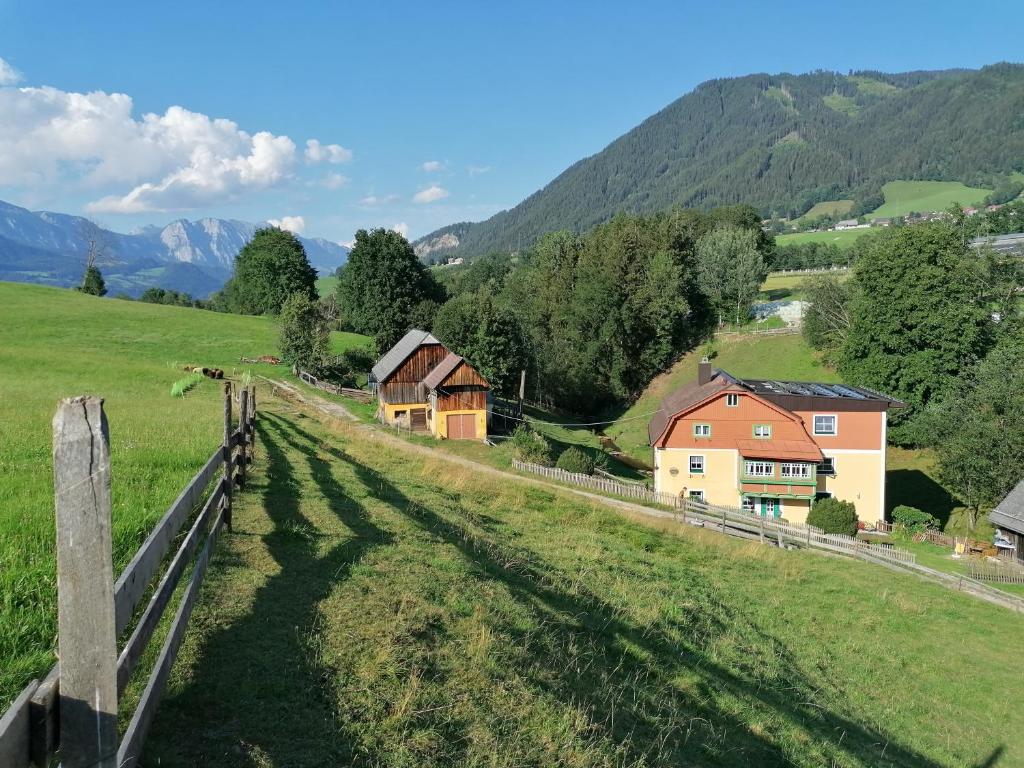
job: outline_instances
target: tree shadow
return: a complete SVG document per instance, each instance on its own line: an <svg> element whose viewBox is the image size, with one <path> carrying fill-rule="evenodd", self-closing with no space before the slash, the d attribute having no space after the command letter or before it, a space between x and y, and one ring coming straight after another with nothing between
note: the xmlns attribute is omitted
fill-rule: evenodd
<svg viewBox="0 0 1024 768"><path fill-rule="evenodd" d="M905 505L915 507L932 515L938 519L941 529L945 528L954 510L960 503L946 489L930 476L918 469L894 469L886 471L886 501L887 513L899 505Z"/></svg>
<svg viewBox="0 0 1024 768"><path fill-rule="evenodd" d="M146 748L144 765L240 765L317 766L350 764L357 758L374 762L356 735L346 730L337 714L330 686L334 672L321 661L318 645L322 621L318 606L370 550L390 544L393 535L373 524L364 510L332 476L330 463L309 449L305 454L313 481L334 515L350 530L352 536L324 552L329 537L301 512L300 499L310 492L300 484L283 446L285 435L280 420L265 412L257 423L258 443L267 454L266 472L252 477L250 489L262 493L264 509L274 528L261 539L278 570L259 587L247 615L225 627L218 627L216 615L203 615L205 634L187 684L165 699ZM214 569L222 572L247 567L232 552L218 553ZM229 578L209 580L204 590L233 582ZM244 534L245 521L235 518L236 535Z"/></svg>
<svg viewBox="0 0 1024 768"><path fill-rule="evenodd" d="M514 671L568 706L585 711L596 737L607 741L625 765L789 765L802 758L787 753L784 735L752 724L734 710L737 703L772 712L783 722L799 725L812 739L823 764L937 768L940 764L872 727L859 724L826 705L843 699L839 690L823 690L820 682L809 679L790 650L750 619L716 598L707 583L690 585L698 598L644 627L630 622L621 610L590 591L586 584L540 560L534 551L482 535L473 511L460 503L458 491L448 491L446 509L432 509L410 499L381 473L345 454L338 457L351 465L361 482L416 526L459 550L478 578L502 584L535 619L529 630L508 618L495 631L513 638L512 646L522 649L524 665ZM725 666L707 651L711 640L727 633L742 635L752 663ZM316 439L293 424L289 426L301 438Z"/></svg>

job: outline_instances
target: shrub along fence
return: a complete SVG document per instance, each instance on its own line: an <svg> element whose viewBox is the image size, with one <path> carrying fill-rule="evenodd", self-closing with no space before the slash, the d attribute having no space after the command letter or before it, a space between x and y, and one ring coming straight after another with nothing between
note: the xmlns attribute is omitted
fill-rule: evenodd
<svg viewBox="0 0 1024 768"><path fill-rule="evenodd" d="M256 413L256 388L240 388L238 428L232 429L231 383L226 383L224 398L224 440L165 513L115 583L112 570L110 460L107 422L101 398L81 397L62 400L53 421L55 500L57 547L58 633L59 660L43 681L31 681L0 720L0 767L48 766L56 755L64 768L129 768L138 764L145 739L175 659L221 529L231 530L232 488L245 486L246 466L251 459ZM118 703L190 563L191 574L141 698L121 738L118 729ZM119 640L134 623L133 629L118 653ZM138 608L148 594L149 601L133 623ZM162 568L173 544L177 547L169 562ZM178 541L179 534L191 519L187 533ZM163 574L151 591L150 586L159 572Z"/></svg>
<svg viewBox="0 0 1024 768"><path fill-rule="evenodd" d="M775 539L780 547L788 544L831 551L864 559L905 565L915 563L917 557L912 553L895 547L864 541L847 535L826 533L814 526L792 524L780 519L761 517L738 508L710 504L608 479L566 472L559 469L513 460L513 468L557 480L619 496L670 506L684 522L697 521L719 527L723 532L761 540Z"/></svg>

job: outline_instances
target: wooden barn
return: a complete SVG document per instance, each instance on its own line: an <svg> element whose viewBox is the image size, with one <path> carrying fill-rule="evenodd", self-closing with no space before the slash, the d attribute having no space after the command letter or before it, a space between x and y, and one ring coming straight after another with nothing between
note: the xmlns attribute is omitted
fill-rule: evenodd
<svg viewBox="0 0 1024 768"><path fill-rule="evenodd" d="M383 423L425 432L429 431L427 410L431 407L420 386L429 373L451 353L430 332L411 330L393 347L379 359L372 369L371 378L375 382L379 406L377 415Z"/></svg>
<svg viewBox="0 0 1024 768"><path fill-rule="evenodd" d="M450 439L485 439L487 435L489 383L471 365L458 355L450 352L424 379L420 386L420 397L429 403L428 416L428 428L436 437Z"/></svg>

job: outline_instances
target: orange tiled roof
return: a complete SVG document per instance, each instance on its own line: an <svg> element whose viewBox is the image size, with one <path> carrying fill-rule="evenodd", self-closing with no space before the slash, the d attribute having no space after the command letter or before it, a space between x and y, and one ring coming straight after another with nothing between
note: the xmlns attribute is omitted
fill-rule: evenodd
<svg viewBox="0 0 1024 768"><path fill-rule="evenodd" d="M768 439L749 439L737 441L737 447L742 457L753 458L815 462L820 462L824 459L817 445L809 441L774 440Z"/></svg>

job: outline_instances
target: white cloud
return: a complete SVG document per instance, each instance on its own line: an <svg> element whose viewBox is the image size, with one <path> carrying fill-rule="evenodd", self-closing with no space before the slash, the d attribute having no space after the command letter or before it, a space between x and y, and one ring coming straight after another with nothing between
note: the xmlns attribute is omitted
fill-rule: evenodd
<svg viewBox="0 0 1024 768"><path fill-rule="evenodd" d="M407 237L409 230L409 225L405 222L399 222L391 226L391 229L404 237Z"/></svg>
<svg viewBox="0 0 1024 768"><path fill-rule="evenodd" d="M310 139L306 141L305 157L308 163L313 164L324 162L328 162L332 164L340 164L351 160L353 156L353 152L337 144L321 144L317 139Z"/></svg>
<svg viewBox="0 0 1024 768"><path fill-rule="evenodd" d="M424 162L421 166L422 170L429 173L438 172L444 169L445 165L443 162L434 160Z"/></svg>
<svg viewBox="0 0 1024 768"><path fill-rule="evenodd" d="M320 180L320 185L330 190L335 190L340 188L348 182L348 178L341 174L332 172L328 174Z"/></svg>
<svg viewBox="0 0 1024 768"><path fill-rule="evenodd" d="M360 199L360 204L369 207L374 207L384 205L395 202L398 198L398 195L391 194L379 196L374 194L370 194Z"/></svg>
<svg viewBox="0 0 1024 768"><path fill-rule="evenodd" d="M87 93L66 92L49 86L0 89L0 187L69 188L109 192L85 206L91 213L135 213L189 209L236 198L245 191L271 187L292 179L300 157L291 138L262 131L249 134L231 120L211 117L173 105L162 114L147 113L138 118L133 116L133 100L128 95L98 91ZM315 153L330 162L352 154L339 146L315 143ZM327 176L336 185L340 180Z"/></svg>
<svg viewBox="0 0 1024 768"><path fill-rule="evenodd" d="M303 233L305 229L305 224L304 217L300 216L285 216L280 219L268 219L267 222L273 226L293 233L298 235Z"/></svg>
<svg viewBox="0 0 1024 768"><path fill-rule="evenodd" d="M22 79L22 74L16 69L2 58L0 58L0 86L10 86L19 83Z"/></svg>
<svg viewBox="0 0 1024 768"><path fill-rule="evenodd" d="M488 172L491 170L491 166L478 166L470 165L467 169L469 176L474 177Z"/></svg>
<svg viewBox="0 0 1024 768"><path fill-rule="evenodd" d="M424 204L434 202L448 197L450 193L438 185L434 184L416 193L413 197L414 203Z"/></svg>

